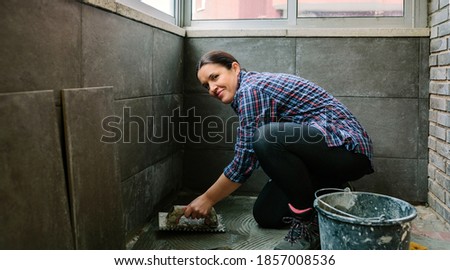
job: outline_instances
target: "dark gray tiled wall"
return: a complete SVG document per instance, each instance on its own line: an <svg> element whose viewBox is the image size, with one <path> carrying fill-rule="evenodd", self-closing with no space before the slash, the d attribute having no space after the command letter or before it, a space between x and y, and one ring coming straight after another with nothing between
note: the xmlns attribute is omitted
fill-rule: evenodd
<svg viewBox="0 0 450 270"><path fill-rule="evenodd" d="M112 87L114 94L113 108L120 118L122 106L129 106L133 114L143 117L159 115L171 115L173 109L182 105L183 69L183 38L146 25L82 3L74 0L36 1L21 1L5 0L0 3L0 65L0 92L10 96L17 92L53 89L52 111L56 108L56 125L59 133L56 138L61 146L62 157L65 157L63 123L60 93L62 89L101 87ZM136 230L146 222L151 214L156 211L156 205L163 197L180 186L181 180L182 148L173 142L157 144L149 142L125 144L120 139L117 143L119 148L118 155L122 190L130 190L128 179L136 178L135 185L145 185L146 178L140 176L145 172L156 169L158 173L148 176L158 187L154 190L148 189L143 198L124 192L123 196L125 217L135 221L126 223L126 233ZM39 240L41 236L36 236L35 249L44 248L55 243L50 241L46 246ZM42 118L42 126L53 123L54 119ZM110 135L111 127L96 136ZM74 243L67 242L60 248L72 248ZM91 160L92 166L101 167L98 160ZM23 193L19 199L27 202L27 195ZM156 130L163 129L162 124L155 123ZM7 145L12 142L1 140L0 145ZM138 205L141 209L126 208L131 205ZM120 121L112 125L120 129ZM49 107L41 107L42 112L49 110ZM102 186L94 187L101 193ZM32 215L24 212L22 218ZM130 137L138 136L135 130ZM170 178L162 172L170 172ZM40 190L41 186L36 183L36 189ZM16 111L18 115L28 113ZM58 218L49 216L50 221Z"/></svg>
<svg viewBox="0 0 450 270"><path fill-rule="evenodd" d="M121 135L117 142L120 172L120 178L122 183L126 232L129 234L140 229L156 210L157 205L164 197L179 187L182 175L171 173L181 169L181 163L172 161L182 153L182 147L172 139L173 128L169 129L166 122L161 122L161 118L169 119L176 107L182 109L183 51L183 38L87 5L82 5L83 39L82 53L83 87L90 87L101 85L111 85L114 90L114 108L116 120L112 124ZM163 134L164 140L155 140Z"/></svg>
<svg viewBox="0 0 450 270"><path fill-rule="evenodd" d="M208 115L216 115L225 120L235 115L232 109L209 97L197 81L194 70L197 60L209 50L226 50L234 55L247 70L292 73L318 83L340 100L352 111L368 131L374 141L375 157L374 164L377 172L354 183L358 189L385 193L411 201L420 202L426 201L426 181L428 97L428 38L187 38L185 49L185 88L185 108L195 107L198 114L204 117ZM233 142L222 142L214 143L188 144L185 150L184 177L184 184L194 189L203 190L215 181L232 157ZM267 178L261 170L246 183L247 191L257 193ZM208 165L204 166L197 165L199 161ZM229 134L236 132L227 130Z"/></svg>
<svg viewBox="0 0 450 270"><path fill-rule="evenodd" d="M0 124L0 145L7 148L0 150L2 156L1 167L12 169L15 173L0 171L0 180L2 188L2 205L8 209L1 209L0 236L0 248L13 249L71 249L75 247L74 243L73 229L70 222L70 210L64 168L64 145L62 127L60 101L60 91L65 88L81 87L80 53L81 37L81 6L78 2L65 0L51 1L20 1L6 0L0 2L0 108L7 111L2 113L13 125ZM42 94L45 89L55 90ZM6 134L15 134L14 136L2 136Z"/></svg>

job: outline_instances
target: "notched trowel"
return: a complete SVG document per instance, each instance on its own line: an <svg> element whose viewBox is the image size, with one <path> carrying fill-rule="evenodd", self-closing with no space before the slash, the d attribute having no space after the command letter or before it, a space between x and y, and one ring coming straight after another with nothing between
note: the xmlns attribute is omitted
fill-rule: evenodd
<svg viewBox="0 0 450 270"><path fill-rule="evenodd" d="M168 212L159 212L159 230L170 231L205 232L225 232L225 228L222 221L222 217L216 213L215 209L213 207L210 213L207 217L198 219L188 218L184 217L184 210L185 206L180 205L176 205Z"/></svg>

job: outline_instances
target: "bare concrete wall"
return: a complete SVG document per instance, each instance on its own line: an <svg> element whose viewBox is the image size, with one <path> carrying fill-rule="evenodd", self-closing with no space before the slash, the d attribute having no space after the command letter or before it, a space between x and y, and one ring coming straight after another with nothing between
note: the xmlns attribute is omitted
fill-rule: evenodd
<svg viewBox="0 0 450 270"><path fill-rule="evenodd" d="M75 0L59 0L55 1L39 0L25 2L7 0L0 3L0 73L0 105L2 109L0 135L1 154L0 189L2 195L1 204L9 207L1 208L0 237L0 249L19 248L43 249L48 248L116 249L124 247L126 239L145 224L163 198L179 188L181 182L182 152L180 145L172 142L155 143L150 140L137 142L142 130L151 129L156 135L166 128L159 121L145 122L140 126L132 121L171 114L173 109L182 106L183 54L183 38L149 26L85 4ZM66 151L65 121L69 121L72 129L83 127L82 133L94 136L85 141L100 141L102 136L120 135L113 144L117 154L105 160L108 155L90 153L84 156L93 168L107 168L101 162L116 162L117 172L106 174L118 179L121 197L115 197L117 190L104 189L105 179L88 183L89 193L99 195L89 203L90 197L83 197L72 182L79 173L67 173L73 166L73 159L84 157L73 151ZM97 212L99 205L108 205L96 200L107 201L112 199L119 208L122 221L111 225L122 229L123 233L108 236L120 241L104 242L101 237L106 231L91 231L102 227L95 224L73 224L82 219L74 219L74 211L88 219ZM113 90L112 104L100 103L107 99L89 100L90 114L70 114L70 118L63 119L61 112L66 108L61 101L61 90L66 89L75 89L67 98L93 88ZM47 145L53 146L44 152L42 147L22 148L22 144L39 146L42 142L42 130L55 131ZM113 109L110 127L96 119L103 114L105 107ZM40 102L30 107L29 102L34 95L48 103ZM76 138L79 149L90 149L81 138ZM74 206L75 197L84 199L81 210ZM87 105L65 101L73 110ZM24 127L14 125L10 120L14 117L22 120ZM32 221L33 226L21 226L19 236L15 224L28 224ZM55 229L49 230L49 220L54 222ZM89 177L102 174L93 169ZM22 183L29 183L29 188L21 190ZM21 130L28 130L21 138L17 137ZM130 113L124 117L125 107ZM98 123L91 127L93 119ZM53 159L41 159L48 155ZM81 226L86 230L75 230ZM52 98L48 104L49 92ZM98 102L99 106L90 106Z"/></svg>
<svg viewBox="0 0 450 270"><path fill-rule="evenodd" d="M413 202L425 202L427 198L427 148L426 143L428 131L427 124L428 98L428 57L429 43L427 38L376 38L188 38L185 47L185 82L185 109L193 107L200 116L216 115L223 119L230 119L235 114L230 107L210 98L197 81L195 74L195 64L202 54L214 49L224 50L233 54L246 69L250 70L287 73L296 74L319 84L344 103L353 112L370 134L374 142L375 156L374 161L376 172L354 183L358 190L364 190L392 195ZM226 142L221 141L217 143L191 143L186 146L184 165L184 185L196 190L203 190L217 178L233 156L233 141ZM260 169L249 179L240 192L257 193L268 178Z"/></svg>

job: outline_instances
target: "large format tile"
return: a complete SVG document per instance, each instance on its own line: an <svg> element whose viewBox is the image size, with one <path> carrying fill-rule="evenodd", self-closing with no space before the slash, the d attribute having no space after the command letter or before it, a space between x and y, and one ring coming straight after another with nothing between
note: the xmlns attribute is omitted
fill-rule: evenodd
<svg viewBox="0 0 450 270"><path fill-rule="evenodd" d="M429 95L430 73L430 42L429 38L421 38L420 41L419 64L419 98L421 98L428 99Z"/></svg>
<svg viewBox="0 0 450 270"><path fill-rule="evenodd" d="M25 89L32 91L44 89L55 89L55 95L59 96L59 90L66 88L80 87L80 60L79 55L81 44L80 30L81 26L81 5L78 1L57 0L50 3L44 0L32 1L24 1L2 0L0 4L0 38L1 42L0 53L0 93L9 92L19 92Z"/></svg>
<svg viewBox="0 0 450 270"><path fill-rule="evenodd" d="M185 70L184 74L186 84L184 89L188 92L206 92L197 81L196 70L196 65L202 55L212 50L223 50L232 54L240 63L242 68L249 70L272 72L295 73L295 39L291 38L196 38L186 39L185 52Z"/></svg>
<svg viewBox="0 0 450 270"><path fill-rule="evenodd" d="M112 143L106 143L101 140L104 133L103 119L114 114L113 103L113 90L109 87L102 88L66 89L62 92L62 100L65 130L68 176L69 178L76 244L77 249L124 249L124 231L121 188L118 170L116 145Z"/></svg>
<svg viewBox="0 0 450 270"><path fill-rule="evenodd" d="M117 118L116 126L121 134L120 138L116 141L118 145L120 171L122 181L132 176L150 166L153 160L152 157L154 146L149 139L150 133L149 129L153 122L152 118L154 115L153 105L154 101L154 97L147 97L143 98L120 100L115 102L115 115Z"/></svg>
<svg viewBox="0 0 450 270"><path fill-rule="evenodd" d="M418 163L417 159L407 159L385 158L374 158L375 173L368 175L357 181L353 182L353 184L357 191L365 191L383 194L396 197L411 202L425 202L427 192L425 179L423 177L417 178L418 174L423 176L423 172L418 170Z"/></svg>
<svg viewBox="0 0 450 270"><path fill-rule="evenodd" d="M152 95L152 71L153 39L154 29L145 25L123 17L87 5L83 5L82 10L82 34L83 44L82 51L83 87L92 87L108 85L114 87L115 98L120 99Z"/></svg>
<svg viewBox="0 0 450 270"><path fill-rule="evenodd" d="M53 91L37 91L6 94L0 94L0 221L0 249L70 249L74 248L63 162L60 139L57 124Z"/></svg>
<svg viewBox="0 0 450 270"><path fill-rule="evenodd" d="M428 157L428 146L429 124L429 99L419 99L419 131L417 143L418 143L418 157L422 159L427 159Z"/></svg>
<svg viewBox="0 0 450 270"><path fill-rule="evenodd" d="M182 100L181 95L163 95L157 96L115 101L115 125L122 135L117 141L119 149L119 156L121 172L121 179L124 180L143 170L158 161L169 156L182 146L173 138L178 131L178 123L172 123L172 116L182 109L181 104Z"/></svg>
<svg viewBox="0 0 450 270"><path fill-rule="evenodd" d="M297 38L296 74L320 85L335 95L342 96L364 96L387 97L418 97L419 81L419 39L415 38Z"/></svg>
<svg viewBox="0 0 450 270"><path fill-rule="evenodd" d="M373 98L351 97L337 97L340 101L349 108L367 131L373 142L375 156L380 157L403 158L418 158L418 153L419 125L418 100L414 99L388 98Z"/></svg>
<svg viewBox="0 0 450 270"><path fill-rule="evenodd" d="M154 214L159 204L170 194L176 191L180 188L181 180L181 174L180 153L177 153L145 169L123 182L124 213L126 224L126 231L131 235L144 226L149 220L152 214Z"/></svg>
<svg viewBox="0 0 450 270"><path fill-rule="evenodd" d="M153 60L153 75L152 77L154 93L158 95L163 94L172 94L176 93L178 94L182 92L183 84L183 51L184 39L178 36L156 29L154 31Z"/></svg>
<svg viewBox="0 0 450 270"><path fill-rule="evenodd" d="M183 99L181 95L163 95L154 97L153 108L154 115L152 129L148 134L153 145L153 150L151 154L151 159L153 163L166 157L179 150L182 144L176 137L180 132L180 127L178 113L183 111Z"/></svg>
<svg viewBox="0 0 450 270"><path fill-rule="evenodd" d="M153 167L151 166L145 169L131 177L122 183L123 197L125 228L127 234L132 234L143 226L151 213L151 209L149 206L153 205L153 200L152 196L146 196L147 191L152 189L152 184L148 175L152 175Z"/></svg>

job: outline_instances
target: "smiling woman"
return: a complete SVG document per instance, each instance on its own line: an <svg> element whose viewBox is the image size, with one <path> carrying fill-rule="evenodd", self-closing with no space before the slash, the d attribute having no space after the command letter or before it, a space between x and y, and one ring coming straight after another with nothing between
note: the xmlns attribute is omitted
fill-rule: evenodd
<svg viewBox="0 0 450 270"><path fill-rule="evenodd" d="M278 73L263 73L244 70L233 56L224 51L212 51L202 56L197 67L197 76L202 85L208 89L210 95L231 106L239 118L233 159L214 183L206 191L187 206L184 213L186 217L198 218L206 216L215 204L231 194L247 181L253 171L260 166L270 178L258 196L253 209L254 220L262 227L275 228L282 228L284 217L291 216L292 226L285 240L274 248L279 249L316 249L319 245L319 233L317 225L317 216L312 206L315 191L324 187L342 188L347 181L353 181L373 172L372 163L372 142L365 130L345 106L322 88L312 82L294 75Z"/></svg>
<svg viewBox="0 0 450 270"><path fill-rule="evenodd" d="M197 75L200 82L208 91L210 95L222 101L223 103L228 104L232 102L238 86L238 82L237 79L241 69L237 60L232 56L225 52L213 51L204 55L200 60L197 69Z"/></svg>

